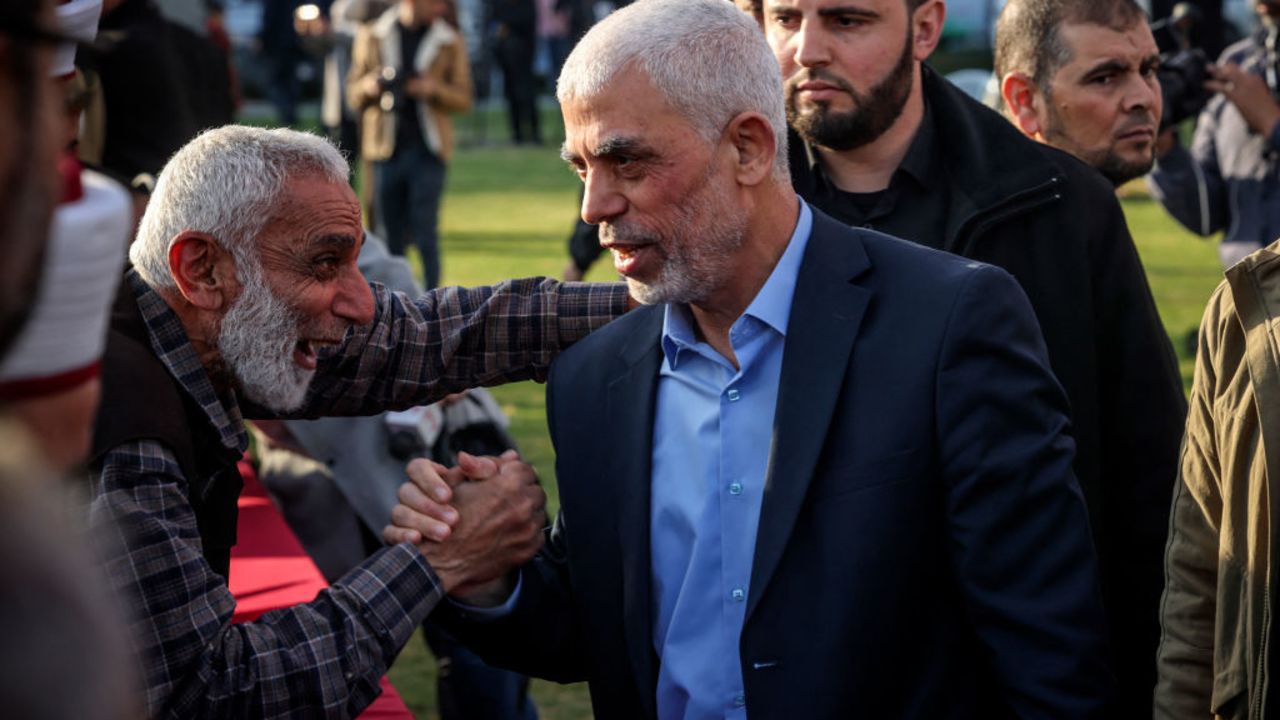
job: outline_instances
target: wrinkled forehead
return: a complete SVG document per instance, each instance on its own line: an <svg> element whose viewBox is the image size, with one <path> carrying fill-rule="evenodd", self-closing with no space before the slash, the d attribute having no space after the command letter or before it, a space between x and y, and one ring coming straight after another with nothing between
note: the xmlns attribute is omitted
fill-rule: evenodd
<svg viewBox="0 0 1280 720"><path fill-rule="evenodd" d="M693 122L670 104L664 94L655 87L643 71L631 67L620 72L601 90L591 95L566 99L561 106L565 124L564 154L586 157L637 145L657 147L696 133Z"/></svg>
<svg viewBox="0 0 1280 720"><path fill-rule="evenodd" d="M305 244L318 237L345 237L358 242L363 239L363 227L359 202L350 186L315 175L305 175L288 179L264 228L264 239L285 240L294 245Z"/></svg>

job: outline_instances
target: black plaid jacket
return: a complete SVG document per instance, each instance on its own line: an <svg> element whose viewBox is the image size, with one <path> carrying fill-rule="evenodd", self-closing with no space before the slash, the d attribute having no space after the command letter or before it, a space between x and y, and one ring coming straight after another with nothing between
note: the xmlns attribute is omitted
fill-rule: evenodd
<svg viewBox="0 0 1280 720"><path fill-rule="evenodd" d="M231 625L235 602L222 578L205 563L185 479L172 451L159 441L122 444L107 452L93 484L92 514L96 523L109 528L114 541L106 565L115 589L133 606L132 633L140 657L147 715L154 717L353 717L378 695L378 681L405 642L443 595L435 574L414 547L406 544L381 550L307 604L268 613L255 622ZM374 284L375 318L369 326L350 329L343 344L323 357L300 416L363 414L426 403L467 387L543 378L558 351L625 311L626 293L622 285L563 284L543 279L525 279L476 289L442 288L414 300ZM131 270L126 280L136 296L155 353L216 426L227 449L242 452L249 446L240 407L233 393L218 395L178 319L161 298ZM146 388L137 388L138 403L146 403Z"/></svg>

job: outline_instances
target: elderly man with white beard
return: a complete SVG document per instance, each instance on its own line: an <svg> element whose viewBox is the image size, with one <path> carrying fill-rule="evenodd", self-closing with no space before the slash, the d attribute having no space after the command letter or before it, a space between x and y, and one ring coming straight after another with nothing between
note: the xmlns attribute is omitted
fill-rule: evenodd
<svg viewBox="0 0 1280 720"><path fill-rule="evenodd" d="M379 677L444 593L498 577L488 555L496 549L529 557L541 546L545 496L530 479L513 476L453 489L452 506L425 534L380 551L308 603L271 613L255 622L231 625L235 602L226 585L241 479L236 465L249 444L242 418L365 414L423 404L467 387L543 377L552 358L564 347L627 309L626 291L621 285L562 284L542 279L516 280L480 289L443 288L413 299L366 282L355 263L363 239L358 202L347 182L348 165L327 141L302 133L231 126L207 132L176 153L161 175L129 256L132 262L114 308L103 372L104 395L92 452L94 518L119 533L107 570L134 610L131 629L140 657L148 715L172 717L354 716L377 695Z"/></svg>

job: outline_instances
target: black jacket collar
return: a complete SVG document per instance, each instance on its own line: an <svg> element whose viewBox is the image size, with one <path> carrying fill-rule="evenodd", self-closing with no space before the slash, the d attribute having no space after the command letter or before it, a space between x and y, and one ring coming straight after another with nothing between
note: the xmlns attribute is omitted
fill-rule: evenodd
<svg viewBox="0 0 1280 720"><path fill-rule="evenodd" d="M944 248L954 248L960 235L982 225L986 219L1016 212L1021 208L1053 200L1064 177L1060 163L1064 160L1061 153L1025 137L1005 118L969 97L926 65L922 69L922 89L933 123L931 144L937 157L927 165L940 175L933 179L933 186L945 186L951 194ZM795 167L809 160L809 153L801 140L792 132L790 140L800 145L791 152L794 185L803 197L813 197L816 179L811 166Z"/></svg>

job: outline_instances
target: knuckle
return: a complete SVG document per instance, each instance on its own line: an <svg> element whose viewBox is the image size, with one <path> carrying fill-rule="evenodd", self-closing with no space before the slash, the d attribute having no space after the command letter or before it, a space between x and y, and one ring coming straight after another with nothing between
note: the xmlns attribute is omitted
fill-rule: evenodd
<svg viewBox="0 0 1280 720"><path fill-rule="evenodd" d="M402 527L406 525L409 513L408 508L403 505L396 505L391 512L391 519L392 525Z"/></svg>
<svg viewBox="0 0 1280 720"><path fill-rule="evenodd" d="M397 497L401 503L408 503L412 493L414 490L414 486L410 483L402 483L397 491Z"/></svg>

